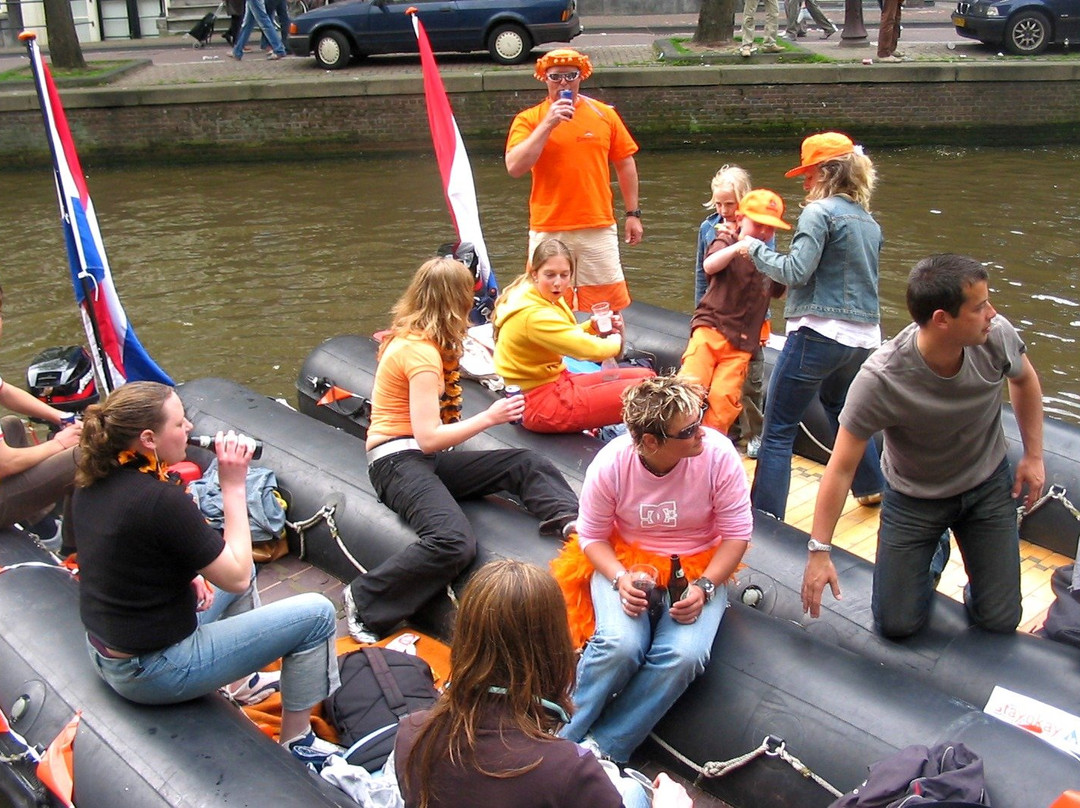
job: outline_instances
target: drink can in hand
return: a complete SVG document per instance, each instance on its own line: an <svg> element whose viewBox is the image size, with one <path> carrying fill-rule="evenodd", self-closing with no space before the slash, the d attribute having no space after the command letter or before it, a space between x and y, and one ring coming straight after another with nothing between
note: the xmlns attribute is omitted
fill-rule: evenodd
<svg viewBox="0 0 1080 808"><path fill-rule="evenodd" d="M573 98L573 91L569 89L561 89L558 93L558 98L561 100L567 100L572 102ZM571 117L573 113L571 110Z"/></svg>
<svg viewBox="0 0 1080 808"><path fill-rule="evenodd" d="M504 398L510 398L516 396L522 396L523 393L520 387L516 385L505 385L503 390ZM520 418L511 422L509 423L519 425L523 422Z"/></svg>

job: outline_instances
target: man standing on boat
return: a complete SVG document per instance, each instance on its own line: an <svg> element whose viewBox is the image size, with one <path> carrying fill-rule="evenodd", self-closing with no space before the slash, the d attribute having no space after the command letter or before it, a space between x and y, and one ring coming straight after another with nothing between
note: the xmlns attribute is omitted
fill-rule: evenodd
<svg viewBox="0 0 1080 808"><path fill-rule="evenodd" d="M614 108L579 93L580 83L593 73L589 57L567 47L548 52L536 62L535 78L546 83L547 97L542 103L518 113L511 125L506 146L505 164L510 175L518 179L531 171L529 257L541 241L554 236L570 247L576 258L576 300L573 307L580 311L589 311L593 303L606 302L617 312L631 303L619 255L618 232L614 214L609 167L614 166L625 208L625 243L635 245L642 241L643 230L638 192L638 175L634 155L639 148Z"/></svg>
<svg viewBox="0 0 1080 808"><path fill-rule="evenodd" d="M819 487L802 590L803 609L818 618L825 585L839 598L838 577L830 558L831 540L859 459L875 431L885 433L881 467L887 483L883 499L873 583L872 611L879 630L888 638L915 634L928 620L934 586L929 564L944 530L951 528L964 559L969 581L964 600L973 622L988 631L1013 632L1022 618L1016 501L1026 491L1024 502L1029 508L1041 494L1045 479L1042 455L1042 394L1040 382L1015 329L990 303L987 271L973 258L945 254L922 259L908 277L907 303L913 322L866 360L850 387L833 452ZM1006 382L1025 450L1012 476L1001 425L1001 387Z"/></svg>

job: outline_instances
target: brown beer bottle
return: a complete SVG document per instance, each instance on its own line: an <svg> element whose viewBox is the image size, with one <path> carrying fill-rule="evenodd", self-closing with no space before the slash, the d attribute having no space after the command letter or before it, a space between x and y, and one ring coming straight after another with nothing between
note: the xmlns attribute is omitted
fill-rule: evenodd
<svg viewBox="0 0 1080 808"><path fill-rule="evenodd" d="M670 578L668 584L668 591L671 604L673 605L683 598L688 587L688 583L678 554L672 554L670 557Z"/></svg>

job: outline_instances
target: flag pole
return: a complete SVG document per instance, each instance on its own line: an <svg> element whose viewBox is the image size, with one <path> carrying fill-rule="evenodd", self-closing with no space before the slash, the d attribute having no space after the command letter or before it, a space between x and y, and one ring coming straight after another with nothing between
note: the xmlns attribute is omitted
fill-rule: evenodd
<svg viewBox="0 0 1080 808"><path fill-rule="evenodd" d="M95 291L89 284L89 273L85 272L79 267L76 276L81 284L85 301L81 308L88 319L93 338L94 366L99 386L109 395L114 389L101 336L101 330L94 311L89 302ZM51 131L54 125L46 101L47 89L44 85L45 69L36 39L36 33L27 31L19 34L19 39L25 42L46 131ZM73 215L65 201L59 174L59 157L54 139L49 136L48 141L53 162L54 180L59 204L66 231L65 236L70 243L74 238L71 221ZM77 268L72 264L72 271ZM69 262L71 257L69 249Z"/></svg>

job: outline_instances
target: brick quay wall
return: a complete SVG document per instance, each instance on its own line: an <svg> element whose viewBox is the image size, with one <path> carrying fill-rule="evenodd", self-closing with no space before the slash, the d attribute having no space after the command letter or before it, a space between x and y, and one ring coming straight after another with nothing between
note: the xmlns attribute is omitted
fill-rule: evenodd
<svg viewBox="0 0 1080 808"><path fill-rule="evenodd" d="M1027 145L1080 142L1080 63L1008 64L786 65L598 69L584 91L615 106L646 149L788 146L810 131L838 127L875 146L922 144L963 145ZM61 90L79 154L87 164L254 160L270 157L355 155L431 151L420 78L411 76L372 76L345 80L240 82L117 89L109 87ZM443 76L464 138L474 154L500 153L512 115L540 99L539 87L527 72L483 71ZM36 97L29 91L0 94L0 164L9 167L49 164Z"/></svg>

